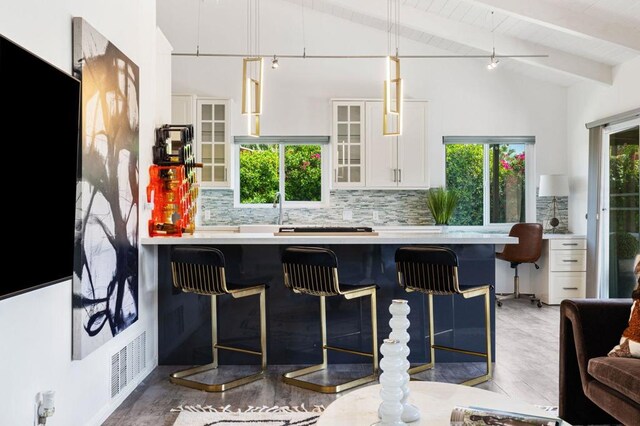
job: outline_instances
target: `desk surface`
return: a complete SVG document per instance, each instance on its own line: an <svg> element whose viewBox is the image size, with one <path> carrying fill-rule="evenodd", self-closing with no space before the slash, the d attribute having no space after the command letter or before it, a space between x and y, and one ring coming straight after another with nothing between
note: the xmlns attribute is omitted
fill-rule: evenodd
<svg viewBox="0 0 640 426"><path fill-rule="evenodd" d="M426 382L412 381L409 386L411 393L408 401L417 406L421 414L421 419L416 422L410 423L411 426L424 425L435 426L444 425L449 426L452 409L456 406L475 406L542 416L551 417L548 412L527 403L496 393L477 388L460 385L434 382ZM368 426L378 421L377 410L382 400L379 395L381 385L374 385L355 390L339 398L328 406L319 419L316 426L331 426L348 424L350 426ZM570 426L565 422L562 426Z"/></svg>

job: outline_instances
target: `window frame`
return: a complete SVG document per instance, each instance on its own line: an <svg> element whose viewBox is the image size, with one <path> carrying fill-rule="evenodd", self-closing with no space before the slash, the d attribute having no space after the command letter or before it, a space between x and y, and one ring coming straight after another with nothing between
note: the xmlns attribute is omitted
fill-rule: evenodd
<svg viewBox="0 0 640 426"><path fill-rule="evenodd" d="M265 145L279 145L279 192L285 195L281 200L283 208L324 208L329 206L329 199L330 157L331 153L329 138L325 142L311 143L297 143L295 141L288 141L286 136L281 138L272 140L261 140L257 137L254 143ZM285 175L284 171L285 163L284 150L287 145L320 145L321 149L321 201L286 201L285 187ZM240 202L240 149L241 145L249 144L253 141L243 141L234 143L234 179L234 208L273 208L272 203L265 203L261 204ZM295 137L296 140L301 137Z"/></svg>
<svg viewBox="0 0 640 426"><path fill-rule="evenodd" d="M488 229L498 231L508 231L516 222L495 223L491 223L490 201L490 165L491 157L490 153L491 145L525 145L526 166L525 171L525 219L527 223L536 222L536 196L535 147L535 136L525 137L451 137L447 136L442 139L445 145L444 156L444 182L446 183L447 164L446 159L446 145L465 144L470 144L483 145L483 221L482 225L452 225L471 229ZM461 142L455 144L454 140L460 140Z"/></svg>

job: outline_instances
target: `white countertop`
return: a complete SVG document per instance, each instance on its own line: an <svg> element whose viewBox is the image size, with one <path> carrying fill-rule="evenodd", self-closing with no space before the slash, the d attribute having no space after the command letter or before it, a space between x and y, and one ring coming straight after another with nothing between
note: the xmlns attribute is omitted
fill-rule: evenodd
<svg viewBox="0 0 640 426"><path fill-rule="evenodd" d="M474 232L460 232L456 231L442 232L439 228L431 227L413 227L373 228L379 235L369 235L365 233L361 235L308 235L297 235L275 236L272 229L267 225L260 228L246 227L244 231L237 231L226 229L199 230L192 235L186 234L181 237L141 237L141 245L190 245L197 244L208 245L231 244L265 245L326 244L510 244L517 243L518 239L514 237L509 237L505 234Z"/></svg>

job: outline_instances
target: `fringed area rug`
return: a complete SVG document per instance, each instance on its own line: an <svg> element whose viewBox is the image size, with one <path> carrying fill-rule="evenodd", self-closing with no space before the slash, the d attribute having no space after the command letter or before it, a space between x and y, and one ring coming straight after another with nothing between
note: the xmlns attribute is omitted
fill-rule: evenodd
<svg viewBox="0 0 640 426"><path fill-rule="evenodd" d="M306 426L315 425L320 415L324 410L324 406L315 406L309 409L303 405L297 406L254 407L250 406L245 410L232 410L230 406L218 407L195 405L197 406L180 406L170 411L180 413L173 426L239 426L243 425L262 426Z"/></svg>

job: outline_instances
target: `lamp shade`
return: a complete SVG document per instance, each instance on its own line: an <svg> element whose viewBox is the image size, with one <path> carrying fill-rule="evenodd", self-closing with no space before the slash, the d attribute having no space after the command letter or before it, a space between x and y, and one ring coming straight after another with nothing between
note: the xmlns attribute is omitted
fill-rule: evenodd
<svg viewBox="0 0 640 426"><path fill-rule="evenodd" d="M541 175L540 178L539 191L538 196L569 196L569 190L568 177L565 175Z"/></svg>

